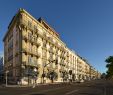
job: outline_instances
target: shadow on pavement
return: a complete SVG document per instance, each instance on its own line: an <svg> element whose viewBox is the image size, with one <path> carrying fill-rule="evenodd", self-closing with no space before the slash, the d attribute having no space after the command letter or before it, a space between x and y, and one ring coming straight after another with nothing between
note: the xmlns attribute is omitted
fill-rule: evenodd
<svg viewBox="0 0 113 95"><path fill-rule="evenodd" d="M32 95L46 95L44 94L29 94Z"/></svg>
<svg viewBox="0 0 113 95"><path fill-rule="evenodd" d="M88 93L78 93L81 95L94 95L96 94Z"/></svg>

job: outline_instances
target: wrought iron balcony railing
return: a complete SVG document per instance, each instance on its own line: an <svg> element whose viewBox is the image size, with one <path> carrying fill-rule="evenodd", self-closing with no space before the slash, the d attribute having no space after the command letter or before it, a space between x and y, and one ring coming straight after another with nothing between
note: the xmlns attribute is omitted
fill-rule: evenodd
<svg viewBox="0 0 113 95"><path fill-rule="evenodd" d="M31 51L26 48L22 48L22 52L23 52L29 55L35 56L39 58L41 55L40 56L40 52L36 51L36 52Z"/></svg>
<svg viewBox="0 0 113 95"><path fill-rule="evenodd" d="M27 36L24 35L23 38L25 41L28 41L37 46L38 46L42 45L38 42L32 39L27 37Z"/></svg>

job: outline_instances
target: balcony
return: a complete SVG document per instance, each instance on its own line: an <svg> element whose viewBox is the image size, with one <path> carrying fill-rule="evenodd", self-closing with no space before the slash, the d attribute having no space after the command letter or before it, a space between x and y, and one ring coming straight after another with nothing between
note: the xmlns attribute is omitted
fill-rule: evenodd
<svg viewBox="0 0 113 95"><path fill-rule="evenodd" d="M35 62L28 62L28 64L26 65L33 66L37 67L39 65Z"/></svg>
<svg viewBox="0 0 113 95"><path fill-rule="evenodd" d="M27 48L25 47L23 47L22 50L23 53L27 53Z"/></svg>
<svg viewBox="0 0 113 95"><path fill-rule="evenodd" d="M64 53L63 53L59 56L64 59L66 58L66 57Z"/></svg>
<svg viewBox="0 0 113 95"><path fill-rule="evenodd" d="M62 61L61 60L60 65L64 67L65 66L66 66L64 62Z"/></svg>
<svg viewBox="0 0 113 95"><path fill-rule="evenodd" d="M36 39L36 41L31 38L28 38L28 37L24 35L23 38L25 41L28 41L32 43L32 44L37 46L38 48L41 44L39 42L38 43Z"/></svg>
<svg viewBox="0 0 113 95"><path fill-rule="evenodd" d="M38 51L36 52L29 51L27 48L22 48L22 52L28 54L29 55L36 56L38 59L40 57L40 53Z"/></svg>
<svg viewBox="0 0 113 95"><path fill-rule="evenodd" d="M27 55L28 54L32 56L34 56L38 58L40 57L40 53L38 52L27 51Z"/></svg>
<svg viewBox="0 0 113 95"><path fill-rule="evenodd" d="M59 48L58 42L55 42L55 46Z"/></svg>
<svg viewBox="0 0 113 95"><path fill-rule="evenodd" d="M34 31L34 27L33 26L29 26L27 21L25 20L21 20L20 23L20 25L26 26L29 30Z"/></svg>
<svg viewBox="0 0 113 95"><path fill-rule="evenodd" d="M47 36L47 41L48 41L52 44L54 44L53 39L54 38L48 37Z"/></svg>
<svg viewBox="0 0 113 95"><path fill-rule="evenodd" d="M67 66L66 64L66 68L69 68L68 64Z"/></svg>
<svg viewBox="0 0 113 95"><path fill-rule="evenodd" d="M35 62L28 62L24 61L23 64L24 66L28 66L40 68L40 64L38 64Z"/></svg>
<svg viewBox="0 0 113 95"><path fill-rule="evenodd" d="M64 72L65 71L63 67L62 66L59 70L59 72Z"/></svg>
<svg viewBox="0 0 113 95"><path fill-rule="evenodd" d="M50 53L54 53L53 49L51 47L49 50Z"/></svg>
<svg viewBox="0 0 113 95"><path fill-rule="evenodd" d="M69 53L67 53L67 57L69 57Z"/></svg>
<svg viewBox="0 0 113 95"><path fill-rule="evenodd" d="M66 52L65 48L62 46L61 46L58 48L64 52Z"/></svg>
<svg viewBox="0 0 113 95"><path fill-rule="evenodd" d="M26 41L28 40L27 36L23 36L22 38Z"/></svg>

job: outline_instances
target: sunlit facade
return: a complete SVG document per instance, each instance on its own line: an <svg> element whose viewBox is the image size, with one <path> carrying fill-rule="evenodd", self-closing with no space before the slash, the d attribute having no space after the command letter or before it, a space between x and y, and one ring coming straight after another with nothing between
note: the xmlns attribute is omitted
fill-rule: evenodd
<svg viewBox="0 0 113 95"><path fill-rule="evenodd" d="M73 51L68 48L64 42L62 42L60 38L58 33L45 22L42 18L36 19L23 9L20 9L16 15L13 18L10 24L9 25L8 30L3 40L4 42L4 72L8 71L9 80L12 81L18 82L22 84L33 84L34 82L39 83L50 83L52 79L53 81L54 82L67 82L70 80L75 81L81 79L87 80L94 76L95 78L97 77L96 72L98 71L91 69L91 67L84 59L79 56ZM54 73L54 77L52 78L52 77Z"/></svg>

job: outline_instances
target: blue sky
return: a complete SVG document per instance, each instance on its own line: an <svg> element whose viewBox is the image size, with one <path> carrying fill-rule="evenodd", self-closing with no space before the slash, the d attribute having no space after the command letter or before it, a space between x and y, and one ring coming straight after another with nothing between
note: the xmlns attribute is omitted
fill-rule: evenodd
<svg viewBox="0 0 113 95"><path fill-rule="evenodd" d="M0 3L0 55L4 54L3 53L3 43L2 41L5 34L7 30L8 25L10 22L12 18L18 10L19 8L23 8L26 10L36 18L42 17L59 33L62 40L66 43L68 47L74 50L80 55L87 59L91 65L101 72L105 72L106 70L105 66L106 64L104 61L107 56L113 55L113 1L107 0L1 0Z"/></svg>

